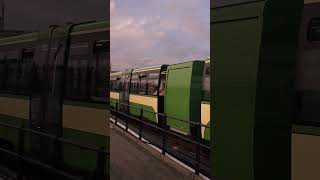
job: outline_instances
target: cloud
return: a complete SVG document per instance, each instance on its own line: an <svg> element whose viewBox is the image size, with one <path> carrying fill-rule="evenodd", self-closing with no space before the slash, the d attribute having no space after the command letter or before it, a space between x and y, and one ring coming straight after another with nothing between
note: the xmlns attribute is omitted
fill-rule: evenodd
<svg viewBox="0 0 320 180"><path fill-rule="evenodd" d="M141 66L146 66L160 64L170 64L185 61L196 58L204 58L209 56L209 36L210 32L209 15L209 0L177 0L173 1L167 0L158 1L154 0L139 0L139 2L126 0L117 1L111 0L111 59L112 69L120 69Z"/></svg>

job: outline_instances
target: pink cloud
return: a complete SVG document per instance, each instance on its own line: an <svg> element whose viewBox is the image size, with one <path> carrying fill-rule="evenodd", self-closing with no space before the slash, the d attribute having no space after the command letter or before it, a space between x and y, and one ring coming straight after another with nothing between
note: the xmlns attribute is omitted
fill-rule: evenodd
<svg viewBox="0 0 320 180"><path fill-rule="evenodd" d="M149 6L145 10L145 15L140 15L144 13L144 10L138 14L130 14L124 9L120 9L120 3L124 1L111 0L111 62L112 68L115 69L129 68L135 66L146 66L165 63L174 63L201 57L206 58L209 54L209 33L210 28L209 21L209 0L177 0L173 1L165 0L161 1L147 0ZM127 0L128 8L136 8L142 4L133 4ZM208 1L208 5L207 10L200 7L203 1ZM203 17L202 11L207 11L208 16ZM156 9L151 9L151 4ZM127 4L121 4L122 8ZM179 36L175 36L174 33L178 33ZM208 22L206 25L204 22Z"/></svg>

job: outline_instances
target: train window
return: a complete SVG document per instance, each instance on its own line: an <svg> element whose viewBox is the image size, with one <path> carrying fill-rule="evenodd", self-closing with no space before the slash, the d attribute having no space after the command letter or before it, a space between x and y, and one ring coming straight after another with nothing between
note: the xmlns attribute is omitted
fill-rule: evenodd
<svg viewBox="0 0 320 180"><path fill-rule="evenodd" d="M117 91L122 91L122 82L121 81L117 81Z"/></svg>
<svg viewBox="0 0 320 180"><path fill-rule="evenodd" d="M132 75L131 79L130 92L131 93L135 94L138 93L139 89L138 91L139 87L139 76L137 75Z"/></svg>
<svg viewBox="0 0 320 180"><path fill-rule="evenodd" d="M29 49L24 49L22 53L22 58L20 68L20 73L19 86L19 90L23 93L25 93L30 90L31 73L32 63L33 58L35 53L35 49L33 48Z"/></svg>
<svg viewBox="0 0 320 180"><path fill-rule="evenodd" d="M164 96L165 94L165 90L166 78L166 74L167 73L163 72L161 74L161 78L160 76L161 80L159 90L159 96Z"/></svg>
<svg viewBox="0 0 320 180"><path fill-rule="evenodd" d="M17 60L18 58L18 51L14 50L12 51L8 51L7 55L7 59L10 60Z"/></svg>
<svg viewBox="0 0 320 180"><path fill-rule="evenodd" d="M118 91L117 86L117 82L118 81L115 80L111 81L111 86L112 84L111 89L113 91Z"/></svg>
<svg viewBox="0 0 320 180"><path fill-rule="evenodd" d="M109 49L110 44L109 41L105 40L100 40L102 41L97 41L95 44L94 53L105 52L107 52Z"/></svg>
<svg viewBox="0 0 320 180"><path fill-rule="evenodd" d="M109 74L110 70L110 67L108 63L109 57L109 41L105 40L100 40L102 41L96 41L94 44L93 53L95 57L95 61L93 77L93 89L91 92L91 97L95 99L92 100L99 101L106 101L106 95L108 91L109 93L108 86L108 78L105 77L105 74Z"/></svg>
<svg viewBox="0 0 320 180"><path fill-rule="evenodd" d="M149 76L149 78L147 82L147 91L148 95L151 95L156 96L158 92L158 87L159 77L159 73L150 73Z"/></svg>
<svg viewBox="0 0 320 180"><path fill-rule="evenodd" d="M208 67L205 67L205 71L203 79L202 92L202 101L210 101L210 66L206 66Z"/></svg>
<svg viewBox="0 0 320 180"><path fill-rule="evenodd" d="M139 84L140 85L139 88L139 94L146 94L147 90L147 78L141 78Z"/></svg>
<svg viewBox="0 0 320 180"><path fill-rule="evenodd" d="M5 60L5 53L4 52L0 52L0 62Z"/></svg>
<svg viewBox="0 0 320 180"><path fill-rule="evenodd" d="M126 92L130 90L129 88L130 86L129 82L130 84L129 80L130 76L127 74L125 75L123 75L121 79L120 87L120 91L125 91Z"/></svg>
<svg viewBox="0 0 320 180"><path fill-rule="evenodd" d="M139 83L138 82L140 81L136 80L132 80L131 82L130 89L130 93L137 93L138 91L138 87Z"/></svg>
<svg viewBox="0 0 320 180"><path fill-rule="evenodd" d="M311 19L309 24L308 31L307 39L310 41L320 41L320 18L315 18Z"/></svg>
<svg viewBox="0 0 320 180"><path fill-rule="evenodd" d="M5 86L6 74L6 69L5 58L5 54L4 52L0 52L0 90L3 90Z"/></svg>
<svg viewBox="0 0 320 180"><path fill-rule="evenodd" d="M28 49L24 49L22 54L22 58L23 62L32 62L35 52L35 48L32 48Z"/></svg>
<svg viewBox="0 0 320 180"><path fill-rule="evenodd" d="M110 89L111 91L115 91L116 89L116 84L117 78L112 78L114 77L110 78Z"/></svg>
<svg viewBox="0 0 320 180"><path fill-rule="evenodd" d="M206 75L210 75L210 67L209 67L207 68L206 69Z"/></svg>
<svg viewBox="0 0 320 180"><path fill-rule="evenodd" d="M132 75L131 79L130 92L130 93L137 94L139 91L140 83L139 85L140 79L139 81L139 76L135 74L136 75Z"/></svg>
<svg viewBox="0 0 320 180"><path fill-rule="evenodd" d="M68 70L67 78L66 91L66 97L68 98L80 100L86 100L87 96L87 82L88 84L87 77L87 69L89 57L88 54L88 43L80 43L78 44L72 44L70 48L70 52Z"/></svg>
<svg viewBox="0 0 320 180"><path fill-rule="evenodd" d="M151 95L156 96L158 91L158 79L149 79L148 82L148 86L147 84L148 88L148 95Z"/></svg>
<svg viewBox="0 0 320 180"><path fill-rule="evenodd" d="M113 91L118 91L117 86L117 80L121 80L120 79L119 77L113 77L112 79L111 77L110 84L110 90Z"/></svg>
<svg viewBox="0 0 320 180"><path fill-rule="evenodd" d="M121 78L119 77L117 77L116 84L116 89L115 90L117 91L121 91Z"/></svg>
<svg viewBox="0 0 320 180"><path fill-rule="evenodd" d="M83 43L73 44L71 45L70 49L73 55L84 55L88 54L88 43L86 42L87 43Z"/></svg>
<svg viewBox="0 0 320 180"><path fill-rule="evenodd" d="M17 89L18 81L18 70L19 72L18 65L18 51L14 50L13 51L9 51L7 54L7 74L6 85L5 85L7 90L15 93Z"/></svg>

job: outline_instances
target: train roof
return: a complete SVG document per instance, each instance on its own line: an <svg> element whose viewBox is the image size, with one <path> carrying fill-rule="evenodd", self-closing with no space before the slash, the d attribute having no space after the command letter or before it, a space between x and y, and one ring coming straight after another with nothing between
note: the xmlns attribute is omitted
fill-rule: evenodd
<svg viewBox="0 0 320 180"><path fill-rule="evenodd" d="M95 32L108 31L110 26L109 23L109 21L99 21L101 22L97 22L85 24L77 26L76 25L74 29L72 34L71 32L71 35L82 34L91 33Z"/></svg>
<svg viewBox="0 0 320 180"><path fill-rule="evenodd" d="M205 63L210 63L210 57L207 57L205 61Z"/></svg>
<svg viewBox="0 0 320 180"><path fill-rule="evenodd" d="M119 72L121 71L117 72L110 73L110 76L115 76L120 75L124 72Z"/></svg>
<svg viewBox="0 0 320 180"><path fill-rule="evenodd" d="M141 72L155 70L160 70L162 66L166 66L164 65L158 65L156 66L152 66L139 68L133 69L132 73Z"/></svg>
<svg viewBox="0 0 320 180"><path fill-rule="evenodd" d="M155 70L159 70L164 66L170 66L166 64L161 64L163 65L150 66L138 68L129 69L124 71L122 71L111 73L111 76L115 76L120 75L124 73L128 73L128 71L132 70L132 73L142 72ZM189 63L195 61L204 61L206 63L210 63L210 57L209 57L205 60L195 60L184 62L178 63L176 64L180 64Z"/></svg>
<svg viewBox="0 0 320 180"><path fill-rule="evenodd" d="M194 62L196 61L200 61L201 63L201 61L206 63L208 61L197 59L193 60L191 60L183 62L172 64L169 65L180 65Z"/></svg>
<svg viewBox="0 0 320 180"><path fill-rule="evenodd" d="M318 3L320 2L320 0L304 0L304 4Z"/></svg>
<svg viewBox="0 0 320 180"><path fill-rule="evenodd" d="M83 34L97 32L108 31L110 26L109 25L109 21L102 21L98 22L95 22L81 25L75 26L73 32L70 34L73 35ZM36 32L38 33L33 33L25 34L9 37L1 38L0 41L0 45L12 44L26 42L30 42L35 41L41 38L41 37L45 37L49 35L48 34L47 32ZM59 32L57 33L58 35L56 36L63 36L66 34L63 32Z"/></svg>

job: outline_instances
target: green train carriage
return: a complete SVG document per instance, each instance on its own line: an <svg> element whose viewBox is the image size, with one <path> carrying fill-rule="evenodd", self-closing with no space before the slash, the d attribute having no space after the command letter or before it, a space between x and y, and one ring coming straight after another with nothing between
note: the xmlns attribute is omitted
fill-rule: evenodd
<svg viewBox="0 0 320 180"><path fill-rule="evenodd" d="M141 107L145 110L143 116L146 119L155 124L168 126L172 130L187 135L199 136L208 142L210 138L210 132L209 128L201 127L198 131L189 123L179 121L172 118L176 118L188 121L192 121L208 125L210 121L210 101L209 103L210 88L209 84L210 78L210 73L209 69L210 65L210 60L205 61L195 61L172 65L164 65L149 67L133 69L122 72L118 72L111 74L111 88L110 93L111 101L111 105L114 106L116 101L118 101L130 104L131 108L126 111L134 116L139 116ZM163 113L170 117L168 117L165 122L162 116L154 114L156 113Z"/></svg>
<svg viewBox="0 0 320 180"><path fill-rule="evenodd" d="M319 179L320 175L318 165L320 161L319 115L319 84L320 76L319 72L320 46L320 0L283 1L271 0L266 1L242 0L227 0L225 1L211 1L211 54L214 54L216 68L212 67L211 80L211 87L215 87L211 94L211 101L213 105L211 109L211 116L215 121L211 122L214 129L211 137L211 177L215 179L241 179L245 180L264 179L285 179L302 180L306 179L313 180Z"/></svg>
<svg viewBox="0 0 320 180"><path fill-rule="evenodd" d="M105 77L109 70L109 22L94 22L59 28L53 27L50 33L36 33L0 39L0 122L18 126L22 125L27 128L50 134L83 144L88 144L109 149L109 128L106 120L110 117L107 109L109 104L105 97L108 91L108 83ZM70 145L64 144L61 149L63 167L85 172L91 172L96 169L97 161L96 153L76 148ZM47 163L54 152L53 143L44 138L34 135L26 135L26 153ZM17 132L0 126L0 136L2 141L11 144L15 150L17 146ZM108 172L107 166L104 172ZM109 160L105 159L107 165ZM37 142L32 144L28 142Z"/></svg>

